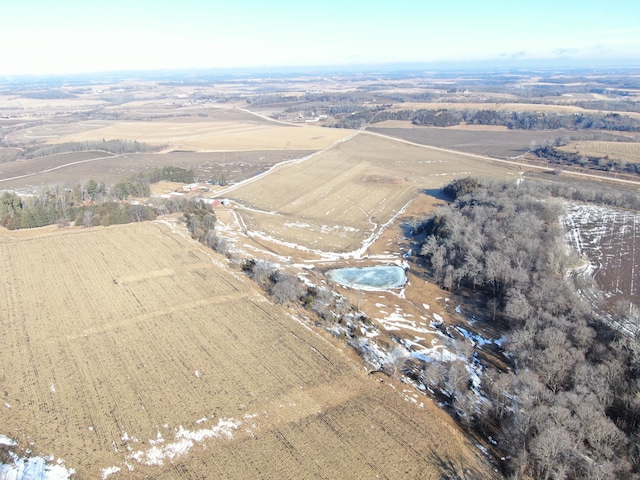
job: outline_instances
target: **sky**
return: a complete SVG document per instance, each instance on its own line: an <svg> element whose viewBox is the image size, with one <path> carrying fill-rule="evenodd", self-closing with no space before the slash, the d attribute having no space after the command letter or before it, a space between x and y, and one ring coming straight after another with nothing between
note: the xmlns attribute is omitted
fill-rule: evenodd
<svg viewBox="0 0 640 480"><path fill-rule="evenodd" d="M314 0L99 0L0 0L0 75L37 74L60 74L132 70L300 66L331 66L416 62L514 62L540 61L581 62L588 65L613 64L640 66L640 0L529 1L483 0Z"/></svg>

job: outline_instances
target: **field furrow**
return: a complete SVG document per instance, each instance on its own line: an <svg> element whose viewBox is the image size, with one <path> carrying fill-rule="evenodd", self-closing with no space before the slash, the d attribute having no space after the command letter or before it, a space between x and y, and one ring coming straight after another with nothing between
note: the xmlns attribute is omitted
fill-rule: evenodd
<svg viewBox="0 0 640 480"><path fill-rule="evenodd" d="M383 477L437 478L442 468L428 458L427 445L437 445L446 457L450 452L465 451L464 465L485 478L492 477L481 459L473 455L460 436L449 434L442 438L442 426L450 422L433 404L428 410L406 402L392 387L367 376L341 352L268 301L243 277L230 271L193 240L160 222L102 228L80 229L24 238L0 238L0 263L4 277L0 291L0 327L4 333L0 345L0 432L37 454L60 458L82 478L99 478L107 471L110 478L344 478Z"/></svg>

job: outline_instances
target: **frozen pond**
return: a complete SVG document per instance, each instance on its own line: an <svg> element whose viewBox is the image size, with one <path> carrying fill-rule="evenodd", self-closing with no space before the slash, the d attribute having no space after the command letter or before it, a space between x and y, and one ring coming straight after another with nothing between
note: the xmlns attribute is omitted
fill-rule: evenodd
<svg viewBox="0 0 640 480"><path fill-rule="evenodd" d="M404 269L398 266L370 266L372 267L352 268L343 268L330 270L326 272L326 276L338 284L345 286L363 290L384 290L402 287L406 281L406 277Z"/></svg>

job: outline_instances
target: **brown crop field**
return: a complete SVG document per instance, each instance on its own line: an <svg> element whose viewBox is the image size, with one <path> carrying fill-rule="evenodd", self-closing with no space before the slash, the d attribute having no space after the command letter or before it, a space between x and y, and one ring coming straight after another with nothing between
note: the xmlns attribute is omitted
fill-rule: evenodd
<svg viewBox="0 0 640 480"><path fill-rule="evenodd" d="M429 145L472 153L507 158L512 158L523 154L529 150L533 144L540 144L560 138L568 132L560 131L537 131L509 130L502 127L491 129L470 129L425 127L401 128L390 128L368 127L370 131L404 139L419 144Z"/></svg>
<svg viewBox="0 0 640 480"><path fill-rule="evenodd" d="M303 161L280 166L257 180L222 193L249 208L237 210L243 228L254 234L320 251L347 252L358 249L372 237L424 189L438 189L454 178L467 175L492 175L505 177L518 174L515 167L497 164L456 153L412 145L399 141L363 133Z"/></svg>
<svg viewBox="0 0 640 480"><path fill-rule="evenodd" d="M621 142L599 141L586 141L572 142L565 146L558 148L559 150L588 156L601 157L609 156L609 158L618 160L623 159L632 163L640 163L640 143L636 142Z"/></svg>
<svg viewBox="0 0 640 480"><path fill-rule="evenodd" d="M110 184L114 184L131 175L143 171L165 166L176 166L193 169L195 176L203 180L219 178L222 174L229 183L243 180L264 171L279 162L303 157L312 152L291 150L283 151L267 150L261 151L216 152L199 153L195 152L171 152L160 154L141 154L113 155L102 152L87 152L63 154L0 164L0 188L22 189L55 184L74 185L92 179Z"/></svg>
<svg viewBox="0 0 640 480"><path fill-rule="evenodd" d="M495 477L490 467L447 416L427 399L402 392L399 384L370 377L354 359L268 301L242 276L234 273L174 225L158 222L103 228L30 231L28 236L0 231L0 262L3 274L0 297L0 375L2 386L0 412L2 433L36 454L51 455L75 470L78 478L394 478Z"/></svg>
<svg viewBox="0 0 640 480"><path fill-rule="evenodd" d="M160 121L152 122L123 122L113 123L105 127L82 131L50 139L49 143L79 142L77 141L123 139L148 143L156 145L168 145L173 149L178 149L199 151L226 150L319 150L327 147L336 141L351 135L350 131L312 126L292 126L267 123L258 119L244 122L235 121L193 122Z"/></svg>

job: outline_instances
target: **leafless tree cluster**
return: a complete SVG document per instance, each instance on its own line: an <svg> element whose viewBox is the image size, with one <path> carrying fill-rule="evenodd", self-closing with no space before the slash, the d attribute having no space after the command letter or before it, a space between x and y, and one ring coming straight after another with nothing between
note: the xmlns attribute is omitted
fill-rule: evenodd
<svg viewBox="0 0 640 480"><path fill-rule="evenodd" d="M630 478L639 471L638 427L640 423L640 348L635 340L609 329L578 296L565 275L569 260L564 246L558 217L562 210L561 205L532 186L478 181L474 187L441 210L425 226L429 234L421 252L430 264L434 277L445 286L473 291L484 299L491 317L501 320L508 330L505 358L510 362L510 371L486 370L481 387L482 395L491 401L484 404L473 400L465 373L460 366L431 366L423 373L428 380L448 392L459 417L485 435L490 431L497 440L506 473L516 477L531 476L538 478Z"/></svg>

